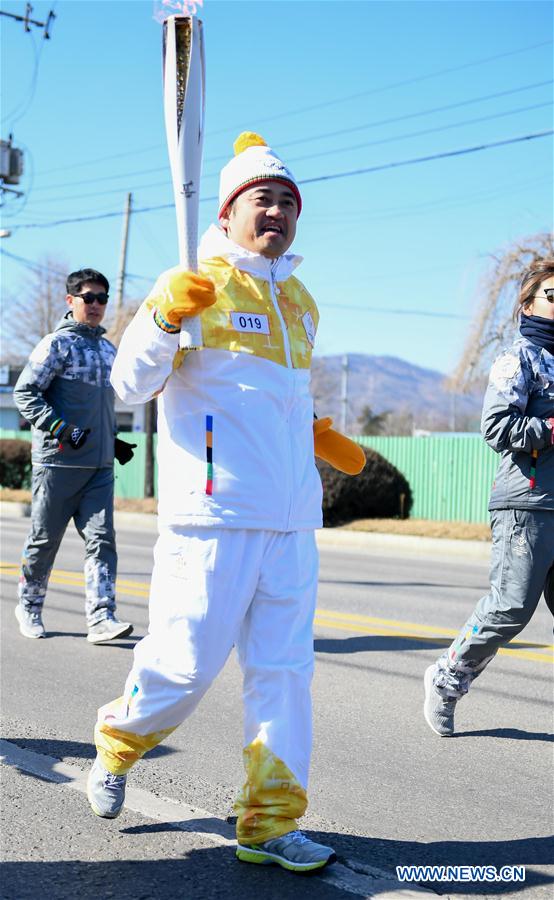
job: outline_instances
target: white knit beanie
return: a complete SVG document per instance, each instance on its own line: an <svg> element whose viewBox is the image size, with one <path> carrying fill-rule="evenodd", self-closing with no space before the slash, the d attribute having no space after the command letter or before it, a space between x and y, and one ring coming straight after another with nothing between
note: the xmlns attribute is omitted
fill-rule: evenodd
<svg viewBox="0 0 554 900"><path fill-rule="evenodd" d="M287 185L294 192L298 206L298 215L300 215L302 204L300 193L296 180L293 174L272 149L268 147L263 138L257 134L250 132L242 132L233 145L235 155L227 165L222 169L220 177L219 200L219 217L225 214L226 209L231 201L246 188L261 180L273 180Z"/></svg>

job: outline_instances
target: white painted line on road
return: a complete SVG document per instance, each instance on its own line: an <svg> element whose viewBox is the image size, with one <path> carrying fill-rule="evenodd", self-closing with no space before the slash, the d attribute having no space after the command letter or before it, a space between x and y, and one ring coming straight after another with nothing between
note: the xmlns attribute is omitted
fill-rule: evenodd
<svg viewBox="0 0 554 900"><path fill-rule="evenodd" d="M204 810L180 803L167 798L160 798L143 789L129 787L126 792L125 807L146 817L171 825L176 829L206 837L215 844L235 847L234 826ZM422 894L434 893L413 885L407 886L385 871L351 860L344 860L345 864L338 862L314 877L337 888L364 898L371 898L378 895L379 900L407 900L414 898L421 900ZM48 781L76 790L86 795L87 772L83 772L79 767L67 764L55 758L24 749L9 741L0 739L0 765L6 765Z"/></svg>
<svg viewBox="0 0 554 900"><path fill-rule="evenodd" d="M139 788L127 787L125 799L125 808L162 822L171 824L178 829L207 836L215 843L230 846L234 845L234 827L204 810L181 804L170 799L157 797L150 792ZM0 740L0 764L9 765L49 781L77 790L86 795L87 789L86 785L88 773L75 766L63 762L54 758L21 748L7 740Z"/></svg>

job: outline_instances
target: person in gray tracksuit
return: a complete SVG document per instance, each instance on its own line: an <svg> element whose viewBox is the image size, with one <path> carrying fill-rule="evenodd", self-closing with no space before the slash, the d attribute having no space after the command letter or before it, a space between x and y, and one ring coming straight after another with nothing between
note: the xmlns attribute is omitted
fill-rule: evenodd
<svg viewBox="0 0 554 900"><path fill-rule="evenodd" d="M554 613L554 258L540 261L524 275L514 315L519 322L519 333L510 348L503 351L492 366L484 402L481 429L486 442L501 455L489 502L492 532L492 554L490 572L490 590L479 602L452 645L425 673L425 717L432 730L444 737L454 733L454 706L468 691L472 682L493 658L498 650L521 632L530 620L543 593L550 610Z"/></svg>
<svg viewBox="0 0 554 900"><path fill-rule="evenodd" d="M99 643L132 633L132 624L118 621L115 615L115 584L117 559L113 521L114 453L121 463L131 459L133 446L117 439L113 392L110 376L116 349L104 336L105 330L101 325L108 299L109 283L102 274L92 269L83 269L68 275L66 300L69 309L54 331L43 338L34 349L15 386L14 399L19 412L32 426L32 500L31 527L23 551L16 612L21 632L25 637L40 638L45 636L42 609L53 564L67 525L72 517L85 545L85 610L89 642Z"/></svg>

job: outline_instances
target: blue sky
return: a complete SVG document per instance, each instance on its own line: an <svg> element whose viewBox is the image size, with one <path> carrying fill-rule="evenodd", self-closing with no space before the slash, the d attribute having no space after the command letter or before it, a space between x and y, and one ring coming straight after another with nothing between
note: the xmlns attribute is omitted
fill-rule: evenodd
<svg viewBox="0 0 554 900"><path fill-rule="evenodd" d="M552 128L552 5L545 2L458 2L454 1L304 2L206 0L200 13L206 31L207 104L200 230L214 220L219 169L231 155L233 138L243 129L259 131L279 152L301 180L396 163L538 132ZM478 299L477 287L489 255L521 237L552 228L552 139L547 137L463 155L308 184L302 188L304 205L294 249L306 258L298 272L322 310L317 350L321 354L356 352L395 356L446 372L455 367ZM51 41L42 42L40 28L26 35L22 25L2 17L2 139L13 130L15 145L25 149L24 200L7 204L2 225L13 233L1 242L1 250L36 263L48 255L71 269L91 264L115 281L119 257L124 199L130 189L135 210L173 203L165 140L161 85L161 27L153 18L153 2L90 2L78 0L36 1L32 16L42 21L52 7L56 14ZM174 212L169 208L132 214L126 292L129 299L145 296L155 275L178 261ZM2 255L2 284L9 294L16 292L26 273L23 264ZM55 226L57 220L110 214L118 215ZM4 0L2 10L22 13L24 2ZM34 93L32 89L35 53L40 55Z"/></svg>

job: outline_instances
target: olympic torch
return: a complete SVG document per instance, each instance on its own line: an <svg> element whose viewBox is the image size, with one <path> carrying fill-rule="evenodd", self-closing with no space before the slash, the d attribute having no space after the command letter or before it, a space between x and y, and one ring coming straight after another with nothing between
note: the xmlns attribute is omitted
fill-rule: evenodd
<svg viewBox="0 0 554 900"><path fill-rule="evenodd" d="M205 91L205 67L202 22L194 16L171 15L163 22L163 83L165 124L175 203L180 263L190 271L197 271L197 260L199 193L204 125ZM179 344L182 348L193 349L201 347L202 339L200 317L193 317L182 320Z"/></svg>

